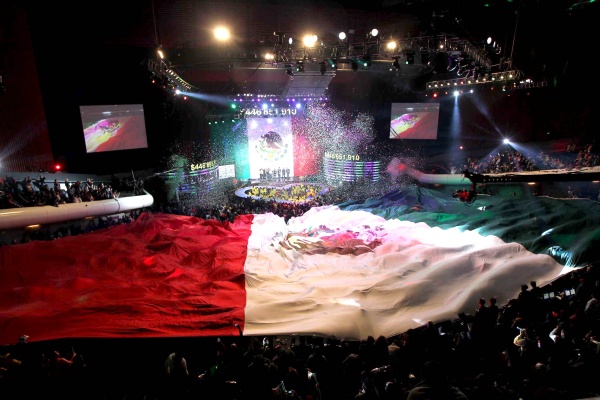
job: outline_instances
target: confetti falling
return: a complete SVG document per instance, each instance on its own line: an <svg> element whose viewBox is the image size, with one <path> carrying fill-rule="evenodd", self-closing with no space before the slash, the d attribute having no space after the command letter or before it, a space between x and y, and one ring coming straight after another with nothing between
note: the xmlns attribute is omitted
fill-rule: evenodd
<svg viewBox="0 0 600 400"><path fill-rule="evenodd" d="M381 161L384 165L381 178L378 182L354 182L352 192L357 200L380 195L401 187L417 185L413 179L396 169L396 165L405 164L417 169L422 169L424 158L417 149L392 150L389 144L377 142L377 135L374 116L365 112L353 113L342 111L326 103L315 101L307 103L303 113L293 117L292 122L295 145L303 150L296 155L300 163L304 163L308 170L315 171L316 175L311 178L317 182L321 180L322 162L325 152L349 155L360 155L361 159L373 161ZM212 149L204 144L175 143L171 148L166 164L169 172L170 199L176 197L175 191L182 186L189 185L190 181L188 174L190 164L223 159L223 150L218 148ZM211 186L201 189L199 184L195 190L188 190L185 196L179 196L179 201L191 207L198 205L213 207L220 207L227 203L225 191L229 188L217 178ZM235 147L235 141L246 136L241 134L246 128L246 122L242 121L232 125L218 127L231 131L231 135L221 135L225 141L220 147L228 149ZM340 182L337 189L343 191L349 189Z"/></svg>

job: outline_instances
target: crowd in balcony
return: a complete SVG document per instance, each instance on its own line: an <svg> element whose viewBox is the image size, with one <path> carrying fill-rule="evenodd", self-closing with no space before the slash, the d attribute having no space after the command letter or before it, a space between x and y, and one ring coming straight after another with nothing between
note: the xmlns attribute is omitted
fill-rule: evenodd
<svg viewBox="0 0 600 400"><path fill-rule="evenodd" d="M517 150L503 151L491 154L483 158L468 157L467 160L451 163L449 169L453 173L460 173L461 171L468 170L475 173L486 174L498 174L516 172L526 172L556 169L574 170L586 167L594 167L600 165L600 155L593 153L593 144L587 144L578 150L572 145L567 146L563 152L549 153L542 150L527 155Z"/></svg>
<svg viewBox="0 0 600 400"><path fill-rule="evenodd" d="M87 202L97 200L114 199L119 197L120 193L109 185L103 183L95 184L92 178L87 178L85 182L80 181L70 182L66 177L62 185L57 178L52 184L48 184L45 177L41 175L36 179L27 176L21 180L17 180L10 176L0 180L0 208L15 208L33 206L44 206L48 205L57 207L61 204Z"/></svg>

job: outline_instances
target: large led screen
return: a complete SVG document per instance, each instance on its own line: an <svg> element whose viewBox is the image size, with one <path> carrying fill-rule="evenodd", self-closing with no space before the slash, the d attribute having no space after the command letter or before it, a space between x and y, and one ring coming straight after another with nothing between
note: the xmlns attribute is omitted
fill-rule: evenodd
<svg viewBox="0 0 600 400"><path fill-rule="evenodd" d="M94 153L123 150L148 148L143 105L141 104L126 104L124 105L96 105L80 106L80 113L82 122L85 145L87 153Z"/></svg>
<svg viewBox="0 0 600 400"><path fill-rule="evenodd" d="M392 103L391 110L390 139L437 139L437 135L439 118L439 103Z"/></svg>
<svg viewBox="0 0 600 400"><path fill-rule="evenodd" d="M248 150L250 173L250 177L257 177L265 179L277 179L294 176L294 154L291 122L291 118L247 118Z"/></svg>
<svg viewBox="0 0 600 400"><path fill-rule="evenodd" d="M210 128L210 145L212 151L223 165L230 164L235 164L235 178L242 180L265 180L286 181L317 174L321 168L322 151L319 144L310 140L305 133L306 124L303 118L289 117L251 117L231 122L212 124Z"/></svg>

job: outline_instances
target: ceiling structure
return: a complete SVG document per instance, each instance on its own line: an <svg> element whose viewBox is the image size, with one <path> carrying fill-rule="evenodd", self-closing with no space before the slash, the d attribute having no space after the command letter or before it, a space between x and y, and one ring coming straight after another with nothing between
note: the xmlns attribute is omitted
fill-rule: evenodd
<svg viewBox="0 0 600 400"><path fill-rule="evenodd" d="M538 82L545 81L571 61L563 56L551 54L566 38L557 35L553 28L560 26L572 28L595 5L591 2L560 1L544 4L531 0L463 1L403 0L374 1L356 8L331 2L252 1L195 2L189 1L162 2L158 0L151 7L154 25L155 41L168 55L153 72L169 77L165 72L180 78L192 88L207 90L221 75L214 73L227 71L225 78L230 93L258 93L286 96L290 81L317 72L335 77L338 72L363 72L386 73L400 80L420 80L419 90L434 90L443 85L490 83L498 77L515 87L527 79ZM227 26L233 34L229 42L216 42L211 30L218 25ZM302 41L303 35L316 35L316 42L308 47ZM265 88L264 80L281 83ZM386 47L391 40L397 44L393 49ZM338 36L341 31L347 35L342 39ZM245 69L250 73L235 73ZM547 57L556 64L553 68Z"/></svg>
<svg viewBox="0 0 600 400"><path fill-rule="evenodd" d="M516 82L527 79L537 82L559 80L568 75L579 78L576 68L585 67L580 54L590 50L588 38L592 37L594 11L598 11L598 3L593 1L560 0L549 2L533 0L374 0L360 4L329 1L253 0L137 0L125 2L108 0L95 7L93 20L87 19L88 9L80 5L32 4L29 11L32 16L32 25L41 32L36 36L41 46L51 46L62 41L78 46L108 45L131 46L148 49L148 69L173 86L217 94L262 93L285 95L290 80L303 73L322 72L333 75L332 82L337 82L339 73L366 72L391 75L394 81L418 81L418 85L409 85L414 90L436 89L429 82L470 80L471 84L491 82L491 74L509 71L503 78ZM217 25L227 27L232 34L228 42L216 41L212 32ZM315 45L307 46L301 40L306 35L316 35ZM166 57L160 60L155 52L162 49ZM269 87L262 85L265 80L279 83ZM392 50L386 46L391 40L397 44ZM339 32L345 32L346 38L340 39Z"/></svg>

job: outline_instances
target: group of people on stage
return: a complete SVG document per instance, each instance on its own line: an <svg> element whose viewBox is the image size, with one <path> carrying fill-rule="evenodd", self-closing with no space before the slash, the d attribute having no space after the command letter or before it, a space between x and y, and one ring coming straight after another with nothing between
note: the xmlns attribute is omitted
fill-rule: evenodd
<svg viewBox="0 0 600 400"><path fill-rule="evenodd" d="M259 171L260 180L281 180L290 178L290 168L283 168L279 167L270 169L272 168L266 167L268 168L261 168Z"/></svg>
<svg viewBox="0 0 600 400"><path fill-rule="evenodd" d="M273 200L287 202L304 202L316 199L318 193L323 190L322 186L306 184L295 184L293 185L288 185L283 188L279 188L259 186L254 186L246 191L245 194L251 197L264 199L265 200Z"/></svg>

